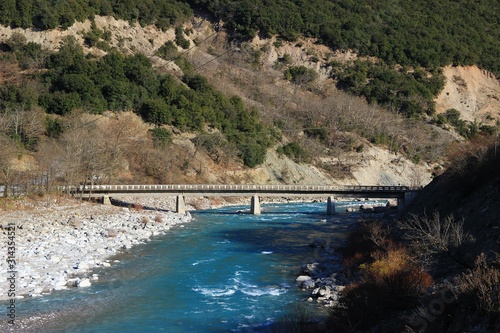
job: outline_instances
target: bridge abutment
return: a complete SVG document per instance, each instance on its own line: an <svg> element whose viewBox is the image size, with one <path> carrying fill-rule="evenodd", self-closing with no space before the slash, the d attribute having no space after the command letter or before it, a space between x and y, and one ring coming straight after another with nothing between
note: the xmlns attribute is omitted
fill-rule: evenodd
<svg viewBox="0 0 500 333"><path fill-rule="evenodd" d="M397 209L399 214L403 213L408 205L414 200L418 193L417 191L406 191L408 192L404 192L404 197L399 197L397 200Z"/></svg>
<svg viewBox="0 0 500 333"><path fill-rule="evenodd" d="M186 212L184 196L182 195L178 195L176 201L176 213L181 214L185 214Z"/></svg>
<svg viewBox="0 0 500 333"><path fill-rule="evenodd" d="M327 215L334 215L335 213L335 201L334 197L330 196L327 201Z"/></svg>
<svg viewBox="0 0 500 333"><path fill-rule="evenodd" d="M256 215L260 215L261 213L260 201L258 196L257 195L253 195L251 199L251 206L250 210L251 214Z"/></svg>

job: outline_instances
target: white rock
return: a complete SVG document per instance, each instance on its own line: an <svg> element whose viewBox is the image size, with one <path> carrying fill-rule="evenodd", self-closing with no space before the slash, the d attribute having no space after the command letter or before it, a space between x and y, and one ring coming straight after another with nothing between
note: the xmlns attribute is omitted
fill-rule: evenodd
<svg viewBox="0 0 500 333"><path fill-rule="evenodd" d="M59 263L61 260L61 258L57 256L52 255L50 261L54 263Z"/></svg>
<svg viewBox="0 0 500 333"><path fill-rule="evenodd" d="M313 279L309 276L303 275L301 275L297 277L296 280L297 283L300 283L311 280Z"/></svg>
<svg viewBox="0 0 500 333"><path fill-rule="evenodd" d="M71 287L76 287L78 285L79 281L79 279L77 278L71 278L73 279L68 279L67 282L66 286Z"/></svg>
<svg viewBox="0 0 500 333"><path fill-rule="evenodd" d="M87 278L85 278L78 281L77 286L80 287L90 287L91 285L91 283L89 279Z"/></svg>
<svg viewBox="0 0 500 333"><path fill-rule="evenodd" d="M66 239L66 243L69 244L73 245L76 244L76 240L75 239L71 237L67 237Z"/></svg>

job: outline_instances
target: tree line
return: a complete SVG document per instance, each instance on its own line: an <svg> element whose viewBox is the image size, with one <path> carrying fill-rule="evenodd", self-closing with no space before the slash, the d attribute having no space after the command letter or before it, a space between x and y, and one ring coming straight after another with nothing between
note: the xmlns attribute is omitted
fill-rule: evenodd
<svg viewBox="0 0 500 333"><path fill-rule="evenodd" d="M153 24L164 30L168 29L173 25L186 21L194 13L189 5L183 1L169 0L48 0L33 1L29 0L3 0L0 4L0 24L16 28L54 29L59 27L68 28L76 21L82 21L95 15L112 16L132 22L139 22L142 26Z"/></svg>
<svg viewBox="0 0 500 333"><path fill-rule="evenodd" d="M419 0L411 1L393 0L387 1L355 0L269 0L189 0L185 1L177 0L80 0L58 1L40 0L35 2L27 0L5 0L0 3L0 24L13 27L45 29L67 28L77 21L81 21L96 15L106 15L146 25L154 24L163 29L184 22L198 9L208 11L217 19L223 20L226 28L234 37L247 39L259 34L267 37L277 35L292 41L299 36L313 37L337 50L354 49L362 55L376 56L388 63L430 68L442 67L449 64L462 65L478 64L499 76L500 66L497 56L500 50L500 3L495 0L474 1L468 0L459 0L451 2Z"/></svg>

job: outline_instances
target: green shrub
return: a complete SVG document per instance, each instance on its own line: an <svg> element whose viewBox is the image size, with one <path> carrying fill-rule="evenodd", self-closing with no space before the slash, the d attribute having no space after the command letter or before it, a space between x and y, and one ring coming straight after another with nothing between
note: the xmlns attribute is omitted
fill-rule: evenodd
<svg viewBox="0 0 500 333"><path fill-rule="evenodd" d="M310 137L316 138L323 142L327 140L328 136L328 132L327 128L311 128L304 130L304 133Z"/></svg>
<svg viewBox="0 0 500 333"><path fill-rule="evenodd" d="M63 124L61 120L47 116L45 119L45 128L46 134L48 137L55 138L59 138L60 136L63 132Z"/></svg>
<svg viewBox="0 0 500 333"><path fill-rule="evenodd" d="M190 46L190 42L184 36L184 32L182 28L180 26L176 28L175 33L175 43L184 49L188 49Z"/></svg>
<svg viewBox="0 0 500 333"><path fill-rule="evenodd" d="M171 60L175 59L178 55L178 51L176 46L175 45L172 41L168 41L158 49L156 53L158 56L166 60Z"/></svg>
<svg viewBox="0 0 500 333"><path fill-rule="evenodd" d="M298 163L306 163L310 162L311 158L310 154L296 142L292 142L284 146L279 147L277 151L280 155L284 154L285 155L293 160Z"/></svg>
<svg viewBox="0 0 500 333"><path fill-rule="evenodd" d="M239 146L240 156L245 166L252 168L263 163L265 159L266 155L266 147L255 142L245 142Z"/></svg>
<svg viewBox="0 0 500 333"><path fill-rule="evenodd" d="M302 66L293 66L287 69L284 74L286 79L291 81L296 84L306 84L314 81L317 79L318 75L314 70L301 65Z"/></svg>
<svg viewBox="0 0 500 333"><path fill-rule="evenodd" d="M152 135L155 148L156 147L160 147L162 148L171 143L172 143L172 135L171 131L165 128L161 127L157 127L150 130L150 131Z"/></svg>

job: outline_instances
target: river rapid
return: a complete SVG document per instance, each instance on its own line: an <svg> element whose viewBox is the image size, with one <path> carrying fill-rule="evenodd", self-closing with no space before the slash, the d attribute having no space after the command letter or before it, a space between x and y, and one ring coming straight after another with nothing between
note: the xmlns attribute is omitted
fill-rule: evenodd
<svg viewBox="0 0 500 333"><path fill-rule="evenodd" d="M319 305L306 301L310 294L299 289L295 281L302 265L318 260L319 250L308 246L318 238L334 246L342 244L346 234L361 217L359 212L344 213L347 207L358 207L360 202L345 202L337 204L337 211L342 212L332 216L325 215L326 203L313 203L266 204L262 205L262 214L255 216L248 213L248 207L243 206L191 212L194 221L173 227L166 235L156 237L147 243L136 246L114 257L111 267L95 270L100 279L89 287L59 291L39 298L30 298L16 301L16 316L34 327L36 332L265 332L271 330L273 324L285 317L294 304L300 303L314 308L316 313L321 314Z"/></svg>

